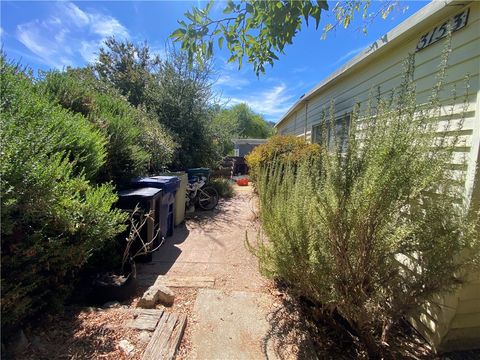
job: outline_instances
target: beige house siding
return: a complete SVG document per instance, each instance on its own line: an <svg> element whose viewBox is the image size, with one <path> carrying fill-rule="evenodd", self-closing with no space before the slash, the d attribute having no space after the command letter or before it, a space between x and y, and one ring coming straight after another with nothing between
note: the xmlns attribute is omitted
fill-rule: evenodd
<svg viewBox="0 0 480 360"><path fill-rule="evenodd" d="M403 70L403 60L414 51L421 36L446 20L468 8L469 14L467 26L453 33L451 41L452 51L449 58L445 89L441 95L443 107L442 112L446 119L461 120L463 103L466 97L468 104L461 133L462 142L459 146L456 156L458 162L466 160L467 166L460 170L465 178L466 201L480 198L473 196L474 182L477 175L477 162L479 158L480 132L480 2L439 1L428 5L382 38L299 100L276 125L278 133L303 136L310 142L313 125L319 124L322 118L322 113L329 111L331 100L335 105L335 115L340 116L351 111L354 104L359 103L364 107L371 95L387 95L400 83ZM471 274L470 282L454 294L439 296L423 308L416 316L412 317L412 322L423 335L437 348L441 350L480 346L480 274ZM441 40L417 52L415 60L416 64L415 77L417 88L417 103L423 103L427 101L433 86L437 83L436 76L441 54L445 47L445 41ZM469 88L467 94L465 88L465 77L469 73ZM455 87L457 95L455 100L451 93ZM476 192L480 191L477 185Z"/></svg>

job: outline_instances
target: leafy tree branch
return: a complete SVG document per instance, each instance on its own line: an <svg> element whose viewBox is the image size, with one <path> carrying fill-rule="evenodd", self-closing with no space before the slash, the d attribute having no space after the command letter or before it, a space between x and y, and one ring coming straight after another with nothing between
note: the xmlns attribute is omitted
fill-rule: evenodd
<svg viewBox="0 0 480 360"><path fill-rule="evenodd" d="M251 63L256 74L264 73L266 64L273 65L280 55L284 53L285 46L293 43L293 38L303 29L315 23L315 29L319 28L322 12L330 10L326 0L285 0L265 1L243 0L236 2L229 0L223 10L224 18L216 18L212 13L213 1L209 2L204 8L195 7L185 14L186 20L179 21L180 27L171 34L171 38L176 42L180 42L182 50L186 51L190 62L196 61L200 62L213 56L214 48L222 49L225 44L231 55L227 62L236 62L241 68L244 58ZM356 13L360 13L363 19L374 18L380 15L385 19L396 5L395 1L383 1L379 10L373 13L369 12L371 0L349 0L344 2L337 2L332 11L335 15L335 23L326 25L323 29L323 35L341 25L347 29Z"/></svg>

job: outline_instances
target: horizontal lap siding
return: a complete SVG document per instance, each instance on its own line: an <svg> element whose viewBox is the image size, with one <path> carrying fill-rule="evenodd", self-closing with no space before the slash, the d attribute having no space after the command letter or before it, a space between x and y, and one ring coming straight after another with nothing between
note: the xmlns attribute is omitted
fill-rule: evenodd
<svg viewBox="0 0 480 360"><path fill-rule="evenodd" d="M416 35L405 40L401 46L397 46L379 57L341 76L325 86L317 95L308 100L308 106L306 128L304 110L300 109L282 123L282 133L297 135L305 134L307 140L311 141L311 132L312 126L319 124L325 114L329 114L332 100L335 107L335 116L340 116L351 111L354 103L360 103L362 111L366 109L369 98L378 96L387 97L401 82L404 69L404 60L415 48L420 36L439 23L430 23ZM465 76L469 73L469 95L467 99L467 112L464 121L465 138L459 144L458 151L464 152L470 168L465 191L471 191L476 153L469 137L473 136L475 127L478 126L476 107L479 88L479 78L480 40L477 31L480 25L479 4L471 3L468 25L464 28L454 33L451 41L452 51L449 58L444 88L441 93L443 107L442 114L450 119L454 123L462 117L466 88ZM437 82L437 73L441 55L445 47L446 42L441 40L417 53L415 75L418 103L426 103L429 99L433 88ZM463 10L455 6L449 16L453 16ZM452 98L454 89L456 93L456 99ZM451 105L455 105L453 113Z"/></svg>
<svg viewBox="0 0 480 360"><path fill-rule="evenodd" d="M415 49L419 36L418 35L374 61L356 69L349 74L333 81L322 89L320 93L308 101L308 113L307 132L314 125L321 121L322 112L328 112L332 99L335 103L335 108L337 116L350 111L355 102L366 103L371 92L376 97L379 87L382 96L386 95L393 89L400 84L403 71L403 59ZM470 73L470 91L478 91L478 59L480 51L479 38L475 31L479 25L478 11L471 11L468 26L452 35L452 53L449 60L446 89L455 84L460 96L464 89L464 74ZM420 97L428 98L432 87L436 83L435 76L438 67L440 55L445 43L444 41L439 41L416 54L416 67L415 76L418 81L417 88ZM290 124L296 120L293 113L279 128L293 129ZM424 29L427 31L436 24L431 24ZM453 14L462 11L457 8L453 10ZM470 6L478 8L477 3ZM472 104L476 104L474 98ZM296 127L296 132L300 128Z"/></svg>
<svg viewBox="0 0 480 360"><path fill-rule="evenodd" d="M466 166L457 169L458 176L464 178L467 199L471 197L476 171L476 162L479 157L480 125L480 101L479 97L480 82L480 2L473 2L467 5L470 9L468 26L452 34L452 51L449 58L444 87L441 93L441 118L439 122L439 131L449 120L452 131L459 122L464 121L455 156L454 163L466 162ZM427 24L413 36L404 40L401 46L396 45L390 50L386 44L383 53L352 68L321 88L316 95L308 100L307 122L305 127L305 109L304 105L279 124L279 129L288 134L305 135L307 140L311 140L311 127L319 123L324 113L328 114L332 99L335 104L335 115L340 116L351 111L354 103L361 102L361 109L365 109L370 96L386 96L401 83L403 71L403 62L410 52L413 52L420 37L442 21ZM412 317L411 321L419 331L439 349L452 349L469 346L474 343L480 344L480 281L477 274L472 274L470 282L457 292L437 296L419 310L418 314ZM440 40L417 53L415 59L416 66L414 76L417 88L417 103L422 104L427 102L437 81L436 76L442 52L445 48L445 41ZM450 14L445 19L461 12L462 7L452 6ZM465 77L469 73L469 89L466 95ZM464 113L464 100L468 106ZM453 89L457 92L454 98Z"/></svg>

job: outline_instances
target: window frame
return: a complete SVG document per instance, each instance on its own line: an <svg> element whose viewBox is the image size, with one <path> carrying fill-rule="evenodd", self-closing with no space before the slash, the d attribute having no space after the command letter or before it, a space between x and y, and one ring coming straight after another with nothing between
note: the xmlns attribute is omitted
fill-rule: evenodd
<svg viewBox="0 0 480 360"><path fill-rule="evenodd" d="M343 152L345 152L345 147L348 146L348 137L350 129L352 118L352 111L343 114L335 118L335 131L337 132L336 136L340 135L337 131L337 125L341 124L342 126L341 129L347 129L346 133L341 136L344 136L342 143ZM324 120L312 125L311 130L311 135L310 142L315 143L320 145L324 145L322 139L322 135L321 131L325 120ZM333 149L333 136L331 136L332 129L329 125L327 128L327 143L326 145L328 149ZM343 125L345 122L345 128ZM319 131L315 130L319 128Z"/></svg>

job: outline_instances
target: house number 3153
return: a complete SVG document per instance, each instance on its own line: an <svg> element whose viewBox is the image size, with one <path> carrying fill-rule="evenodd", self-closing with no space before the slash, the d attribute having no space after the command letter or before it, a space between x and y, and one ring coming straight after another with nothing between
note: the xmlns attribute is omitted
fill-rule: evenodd
<svg viewBox="0 0 480 360"><path fill-rule="evenodd" d="M425 48L439 40L447 35L448 31L449 23L452 33L466 26L468 20L469 10L468 8L462 12L456 15L449 20L438 26L437 26L427 33L422 36L417 44L416 51L417 52Z"/></svg>

